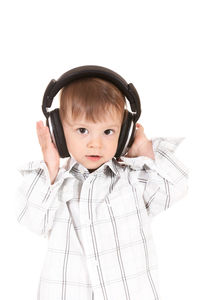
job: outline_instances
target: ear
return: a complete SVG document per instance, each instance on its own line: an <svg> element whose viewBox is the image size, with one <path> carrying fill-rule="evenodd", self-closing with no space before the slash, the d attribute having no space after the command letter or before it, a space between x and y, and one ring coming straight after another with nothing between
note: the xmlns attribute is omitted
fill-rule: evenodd
<svg viewBox="0 0 200 300"><path fill-rule="evenodd" d="M120 134L118 142L118 147L116 152L115 157L118 158L122 155L125 155L128 150L128 147L133 143L135 126L134 126L132 113L126 110L124 116L125 114L125 117L122 123Z"/></svg>
<svg viewBox="0 0 200 300"><path fill-rule="evenodd" d="M62 123L60 117L59 110L58 108L50 112L49 118L49 122L51 125L50 127L49 125L50 132L57 148L61 158L69 157L70 155L68 151L66 142L63 128Z"/></svg>

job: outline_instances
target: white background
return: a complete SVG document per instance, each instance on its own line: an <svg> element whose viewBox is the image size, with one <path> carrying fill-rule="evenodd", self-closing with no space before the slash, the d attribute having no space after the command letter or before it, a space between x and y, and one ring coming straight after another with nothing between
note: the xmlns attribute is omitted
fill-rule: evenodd
<svg viewBox="0 0 200 300"><path fill-rule="evenodd" d="M36 300L38 281L47 246L47 240L32 233L17 223L13 208L15 200L14 196L17 185L22 181L16 167L27 161L42 158L36 134L36 120L44 120L41 109L42 98L44 90L51 79L57 79L61 74L74 67L91 64L107 67L117 72L129 82L133 82L139 93L142 105L142 114L140 120L148 137L164 136L187 137L178 149L177 154L190 169L189 195L171 208L154 219L152 226L158 255L161 293L163 300L192 299L200 299L199 284L199 254L200 250L199 243L199 164L199 109L200 47L199 43L200 13L198 1L173 0L103 1L88 0L80 1L25 0L11 1L7 0L1 3L0 14L1 46L0 50L1 102L0 134L1 138L1 186L0 229L1 233L0 278L0 298L4 300L16 299L25 300Z"/></svg>

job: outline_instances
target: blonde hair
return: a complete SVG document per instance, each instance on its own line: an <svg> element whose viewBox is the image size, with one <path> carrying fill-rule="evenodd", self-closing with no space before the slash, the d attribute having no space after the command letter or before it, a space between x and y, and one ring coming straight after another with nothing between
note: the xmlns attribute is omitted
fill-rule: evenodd
<svg viewBox="0 0 200 300"><path fill-rule="evenodd" d="M72 82L62 89L60 95L60 115L61 121L66 120L68 113L71 113L73 120L80 116L84 116L87 121L95 122L100 121L104 118L106 114L114 112L118 113L122 120L123 120L126 103L125 97L119 89L115 85L108 81L99 78L93 77L88 78L84 78L76 80Z"/></svg>

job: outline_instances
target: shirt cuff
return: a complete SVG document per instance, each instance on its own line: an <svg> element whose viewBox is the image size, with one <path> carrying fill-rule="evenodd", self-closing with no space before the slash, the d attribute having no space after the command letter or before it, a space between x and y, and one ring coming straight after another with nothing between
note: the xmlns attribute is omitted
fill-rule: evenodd
<svg viewBox="0 0 200 300"><path fill-rule="evenodd" d="M56 187L62 183L64 178L64 176L63 176L66 171L64 167L59 168L59 170L55 180L53 184L51 184L48 168L44 160L34 160L36 161L31 161L18 166L17 170L21 173L22 176L24 176L28 173L31 172L35 172L41 169L44 170L43 180L44 180L46 185L50 186L52 188Z"/></svg>
<svg viewBox="0 0 200 300"><path fill-rule="evenodd" d="M177 138L173 137L164 137L166 138L160 137L155 137L157 138L152 138L152 144L154 153L160 149L166 150L172 153L174 153L176 149L181 143L185 138L186 137L181 137Z"/></svg>

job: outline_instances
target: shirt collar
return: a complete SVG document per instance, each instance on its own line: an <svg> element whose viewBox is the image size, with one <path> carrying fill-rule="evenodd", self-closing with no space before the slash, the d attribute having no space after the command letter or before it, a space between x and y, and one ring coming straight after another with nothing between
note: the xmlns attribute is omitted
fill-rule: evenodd
<svg viewBox="0 0 200 300"><path fill-rule="evenodd" d="M82 165L76 161L73 157L69 157L64 167L66 171L68 174L73 172L73 170L78 169L79 172L83 174L85 173L89 173L89 171ZM111 170L114 175L118 175L119 173L118 168L118 164L115 158L113 158L105 163L101 166L95 171L91 174L97 174L105 172L108 168Z"/></svg>

